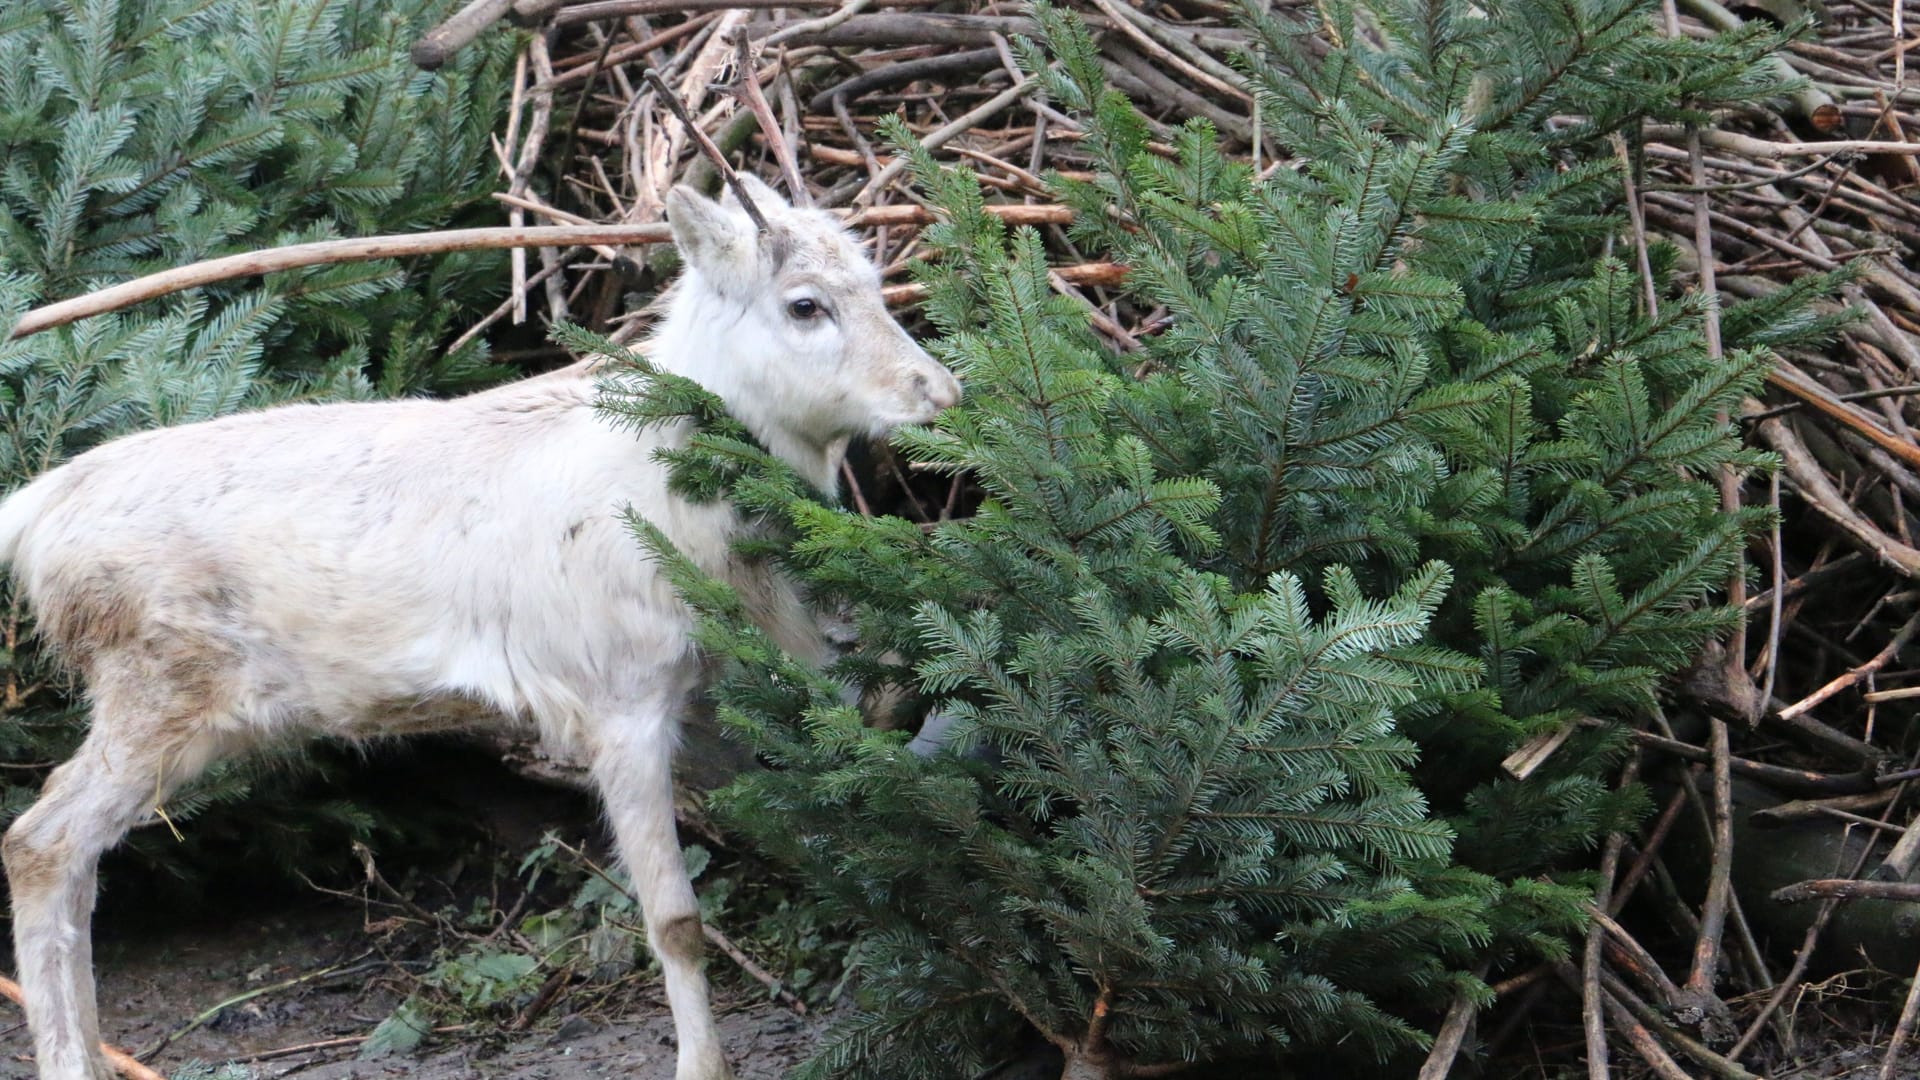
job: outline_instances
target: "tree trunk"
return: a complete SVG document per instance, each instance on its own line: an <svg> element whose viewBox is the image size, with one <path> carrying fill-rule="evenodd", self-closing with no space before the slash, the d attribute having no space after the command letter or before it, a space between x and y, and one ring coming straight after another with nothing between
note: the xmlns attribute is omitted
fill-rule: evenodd
<svg viewBox="0 0 1920 1080"><path fill-rule="evenodd" d="M1067 1053L1061 1080L1111 1080L1118 1075L1114 1068L1115 1063L1112 1055L1106 1053L1088 1054L1078 1049L1069 1049Z"/></svg>

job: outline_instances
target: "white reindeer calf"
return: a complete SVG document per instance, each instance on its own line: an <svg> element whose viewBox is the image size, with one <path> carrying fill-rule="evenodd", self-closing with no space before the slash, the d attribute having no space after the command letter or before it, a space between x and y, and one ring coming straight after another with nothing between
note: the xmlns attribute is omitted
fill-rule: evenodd
<svg viewBox="0 0 1920 1080"><path fill-rule="evenodd" d="M725 505L692 504L671 494L653 450L686 437L684 428L657 428L638 438L597 416L591 360L557 372L456 400L288 406L117 439L47 473L0 503L0 549L37 614L39 632L85 677L93 723L79 752L50 775L40 799L7 830L2 850L11 894L16 959L42 1080L110 1080L99 1042L89 939L97 859L172 791L220 757L299 732L361 737L464 726L490 719L525 722L589 760L663 971L678 1038L677 1080L728 1078L701 970L702 928L675 834L669 769L683 704L699 680L688 612L616 516L628 504L662 528L685 553L740 587L760 624L797 655L818 661L825 646L793 588L767 570L732 564L728 539L742 525ZM848 438L928 420L961 396L955 376L921 350L885 311L875 268L830 215L794 209L757 181L748 194L769 220L760 234L740 208L676 188L666 206L686 269L646 350L652 362L707 386L773 452L831 492Z"/></svg>

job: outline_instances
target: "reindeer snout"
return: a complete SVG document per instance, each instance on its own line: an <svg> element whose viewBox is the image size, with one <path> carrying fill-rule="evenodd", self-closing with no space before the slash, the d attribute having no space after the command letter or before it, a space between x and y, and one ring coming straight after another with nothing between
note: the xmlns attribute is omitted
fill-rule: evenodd
<svg viewBox="0 0 1920 1080"><path fill-rule="evenodd" d="M962 388L958 379L944 367L935 364L935 373L930 380L923 376L922 381L927 382L926 395L929 402L938 410L944 410L957 404L962 399Z"/></svg>

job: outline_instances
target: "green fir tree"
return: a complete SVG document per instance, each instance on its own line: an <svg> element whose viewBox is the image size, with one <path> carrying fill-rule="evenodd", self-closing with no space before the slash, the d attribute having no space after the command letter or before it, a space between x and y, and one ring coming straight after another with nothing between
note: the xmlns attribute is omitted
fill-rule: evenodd
<svg viewBox="0 0 1920 1080"><path fill-rule="evenodd" d="M686 493L727 497L777 526L746 553L779 559L824 602L852 612L860 642L832 675L863 687L902 685L955 723L945 752L925 759L842 703L834 683L778 654L741 616L737 601L635 521L702 619L702 646L724 661L719 716L770 765L717 796L726 820L802 873L829 912L860 927L861 1004L805 1076L970 1077L1029 1031L1060 1048L1069 1079L1161 1074L1190 1062L1340 1055L1350 1063L1417 1052L1427 1023L1458 993L1484 1001L1484 975L1564 955L1590 889L1581 857L1644 809L1639 792L1611 790L1630 720L1651 706L1656 687L1739 617L1719 597L1764 512L1721 510L1715 479L1768 467L1717 415L1759 388L1770 347L1832 331L1795 305L1834 283L1813 279L1790 300L1727 310L1728 356L1710 359L1699 332L1707 297L1674 294L1670 248L1651 253L1659 313L1645 311L1641 278L1611 253L1627 232L1611 136L1779 91L1764 62L1782 37L1759 31L1705 41L1665 38L1653 3L1594 0L1556 6L1328 1L1310 26L1247 7L1258 49L1246 62L1274 142L1297 164L1257 177L1195 120L1162 152L1129 102L1109 90L1083 24L1041 6L1044 45L1019 44L1054 103L1084 122L1097 179L1055 182L1078 209L1076 240L1131 265L1128 297L1169 314L1141 355L1111 352L1047 285L1042 240L983 214L973 179L941 172L898 124L891 131L946 218L926 235L939 257L919 267L940 354L968 383L967 402L897 443L923 466L972 478L984 498L974 515L930 527L833 508L764 456L692 386L639 370L610 386L609 408L641 423L688 417L701 432L670 457ZM1572 727L1565 747L1524 782L1504 776L1500 760L1529 736Z"/></svg>

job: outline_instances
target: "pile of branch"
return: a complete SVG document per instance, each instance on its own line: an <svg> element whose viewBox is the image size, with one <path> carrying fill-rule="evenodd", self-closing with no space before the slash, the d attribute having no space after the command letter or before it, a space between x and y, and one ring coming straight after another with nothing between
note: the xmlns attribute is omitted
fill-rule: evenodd
<svg viewBox="0 0 1920 1080"><path fill-rule="evenodd" d="M498 149L503 189L497 195L513 227L529 223L649 225L661 221L666 193L677 182L711 186L714 166L642 72L654 70L719 153L760 158L796 201L848 213L850 223L873 229L875 259L886 269L891 302L909 304L920 295L903 277L929 215L905 183L905 165L868 139L878 115L900 111L926 146L975 169L982 185L997 192L995 211L1015 223L1049 226L1064 255L1055 286L1099 309L1102 301L1083 289L1117 283L1123 270L1066 244L1067 209L1053 202L1041 174L1051 168L1072 175L1087 167L1075 152L1081 126L1034 97L1035 83L1018 68L1009 38L1034 32L1032 20L985 5L967 14L932 13L929 0L853 0L814 17L793 14L805 5L687 0L599 0L589 3L478 0L416 46L415 59L435 65L490 18L508 16L540 26L520 59L513 90L515 119ZM1250 149L1252 98L1225 58L1244 44L1244 32L1227 24L1228 6L1215 0L1182 0L1155 13L1112 0L1092 0L1083 15L1101 37L1110 78L1142 101L1157 102L1168 124L1195 114L1210 116L1242 149ZM545 317L617 326L616 340L638 336L639 320L621 320L625 297L649 265L649 252L604 243L541 246L532 258L515 252L512 296L495 318L527 319L530 304L545 307ZM1131 344L1136 330L1102 315L1102 330Z"/></svg>
<svg viewBox="0 0 1920 1080"><path fill-rule="evenodd" d="M1729 115L1708 132L1648 128L1632 154L1642 230L1681 247L1703 289L1720 291L1723 304L1769 296L1807 273L1850 269L1840 300L1858 315L1831 349L1781 356L1765 401L1748 400L1740 418L1753 442L1777 452L1783 467L1772 483L1728 487L1729 500L1772 501L1786 524L1753 553L1764 589L1743 601L1753 629L1701 665L1676 702L1675 717L1639 734L1642 773L1670 779L1660 813L1638 838L1615 837L1605 851L1594 929L1581 970L1556 971L1581 989L1590 1074L1605 1075L1607 1044L1594 1030L1602 1011L1656 1075L1832 1075L1813 1062L1825 1037L1820 1023L1794 1023L1810 972L1915 964L1920 945L1911 935L1920 885L1907 881L1920 857L1910 699L1920 697L1911 645L1920 625L1920 549L1907 499L1920 495L1920 456L1913 399L1920 383L1920 201L1919 92L1906 88L1906 50L1916 44L1898 3L1831 2L1815 37L1794 44L1783 60L1811 84L1785 111ZM1664 930L1694 945L1672 976L1614 919L1637 890L1668 914ZM1897 1016L1853 1017L1855 1043L1877 1043L1877 1076L1892 1077L1908 1059L1920 989ZM1737 18L1710 0L1692 0L1673 31L1702 35L1734 28ZM1677 844L1704 870L1700 907L1677 861L1662 854ZM1712 714L1689 735L1681 709Z"/></svg>

